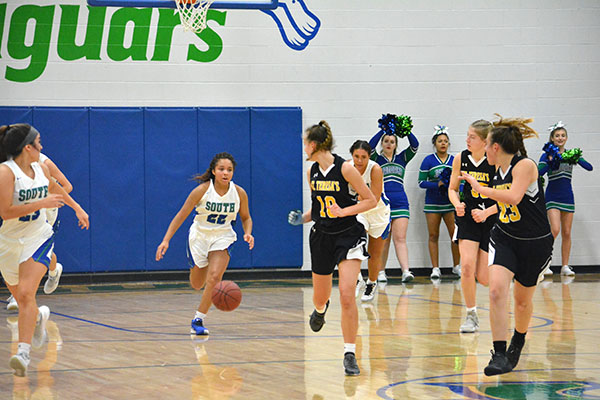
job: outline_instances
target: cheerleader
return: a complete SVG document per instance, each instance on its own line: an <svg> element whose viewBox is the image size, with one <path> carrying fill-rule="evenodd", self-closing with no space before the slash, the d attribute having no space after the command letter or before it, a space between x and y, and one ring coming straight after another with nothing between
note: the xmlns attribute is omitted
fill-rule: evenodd
<svg viewBox="0 0 600 400"><path fill-rule="evenodd" d="M454 233L454 208L448 197L448 188L454 157L447 152L450 144L447 127L437 125L432 140L436 152L426 156L421 163L418 182L420 187L426 190L424 211L426 216L429 238L428 244L432 267L431 279L438 279L442 276L439 266L439 249L438 244L440 223L443 218L451 239ZM459 253L457 244L452 241L451 246L453 261L452 273L460 276Z"/></svg>
<svg viewBox="0 0 600 400"><path fill-rule="evenodd" d="M406 167L409 161L413 159L418 149L419 143L416 137L412 132L408 134L409 146L397 154L398 144L398 135L386 133L383 129L371 138L369 144L373 150L371 158L382 167L384 179L384 190L390 202L391 212L391 238L386 239L383 255L382 268L378 276L379 282L387 282L385 271L385 266L389 252L390 240L393 239L396 252L402 271L402 282L408 282L413 280L414 276L409 269L408 249L406 241L406 235L410 216L408 199L404 187L404 177ZM375 150L381 143L381 155Z"/></svg>
<svg viewBox="0 0 600 400"><path fill-rule="evenodd" d="M571 245L571 231L575 209L574 198L571 181L573 167L576 163L588 171L593 171L593 166L581 156L571 162L559 162L555 158L558 154L553 155L546 152L541 155L538 166L540 176L548 173L548 183L545 194L547 213L554 239L561 233L562 242L561 249L562 262L561 275L570 276L576 275L569 265ZM564 155L568 135L564 124L560 121L549 128L550 134L549 141L558 148L559 154ZM552 271L549 266L545 271L545 275L551 275Z"/></svg>

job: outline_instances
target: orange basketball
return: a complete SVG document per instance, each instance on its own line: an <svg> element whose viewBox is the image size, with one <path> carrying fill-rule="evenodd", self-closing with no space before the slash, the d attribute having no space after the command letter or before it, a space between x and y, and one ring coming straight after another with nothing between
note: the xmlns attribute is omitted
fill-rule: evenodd
<svg viewBox="0 0 600 400"><path fill-rule="evenodd" d="M212 294L212 302L219 310L226 311L231 311L237 308L241 302L242 298L242 293L238 285L232 281L225 280L218 283L214 288Z"/></svg>

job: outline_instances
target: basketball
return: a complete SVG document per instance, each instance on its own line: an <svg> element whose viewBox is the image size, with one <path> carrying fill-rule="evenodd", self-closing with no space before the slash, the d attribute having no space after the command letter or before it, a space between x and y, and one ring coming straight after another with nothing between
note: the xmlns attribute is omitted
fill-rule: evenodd
<svg viewBox="0 0 600 400"><path fill-rule="evenodd" d="M226 280L218 283L214 288L212 294L212 302L219 310L224 311L231 311L237 308L241 302L242 298L242 294L240 288L235 282Z"/></svg>

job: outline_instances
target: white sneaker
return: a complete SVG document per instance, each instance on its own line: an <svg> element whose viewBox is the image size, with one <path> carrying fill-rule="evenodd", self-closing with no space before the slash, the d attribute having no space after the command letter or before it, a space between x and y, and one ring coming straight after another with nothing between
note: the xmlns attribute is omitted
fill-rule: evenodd
<svg viewBox="0 0 600 400"><path fill-rule="evenodd" d="M355 297L358 298L363 287L364 289L365 285L365 281L361 278L357 280L356 285L355 293Z"/></svg>
<svg viewBox="0 0 600 400"><path fill-rule="evenodd" d="M561 275L568 276L574 276L575 274L575 273L571 268L571 267L567 265L563 265L561 269Z"/></svg>
<svg viewBox="0 0 600 400"><path fill-rule="evenodd" d="M459 278L461 275L461 266L459 265L457 265L452 268L452 273L458 276Z"/></svg>
<svg viewBox="0 0 600 400"><path fill-rule="evenodd" d="M467 312L466 320L465 321L460 327L460 332L463 333L473 333L479 330L479 323L478 316L476 311L469 311L471 312Z"/></svg>
<svg viewBox="0 0 600 400"><path fill-rule="evenodd" d="M14 296L11 295L8 299L7 298L8 303L6 307L7 311L18 311L19 308Z"/></svg>
<svg viewBox="0 0 600 400"><path fill-rule="evenodd" d="M377 277L378 282L387 282L388 280L386 275L385 270L383 270L378 273L378 279Z"/></svg>
<svg viewBox="0 0 600 400"><path fill-rule="evenodd" d="M408 270L406 271L404 271L402 275L402 282L405 283L412 281L414 279L414 275Z"/></svg>
<svg viewBox="0 0 600 400"><path fill-rule="evenodd" d="M365 291L362 297L361 296L361 301L365 302L372 301L376 292L377 286L377 282L369 283L368 281L366 284Z"/></svg>
<svg viewBox="0 0 600 400"><path fill-rule="evenodd" d="M430 276L431 279L440 279L441 277L441 271L439 267L434 267L433 269L432 267L432 272Z"/></svg>
<svg viewBox="0 0 600 400"><path fill-rule="evenodd" d="M39 312L34 333L32 340L32 348L39 348L43 345L47 338L46 323L50 315L50 309L44 305L39 307Z"/></svg>
<svg viewBox="0 0 600 400"><path fill-rule="evenodd" d="M23 377L27 375L27 368L30 361L30 356L26 353L22 352L12 356L9 361L9 364L12 369L14 369L14 375L19 377Z"/></svg>
<svg viewBox="0 0 600 400"><path fill-rule="evenodd" d="M59 263L58 264L57 262L56 267L57 274L53 277L49 275L47 280L44 285L44 293L46 294L50 294L54 292L58 285L63 270L63 266Z"/></svg>
<svg viewBox="0 0 600 400"><path fill-rule="evenodd" d="M544 271L543 274L548 276L553 275L553 271L551 269L549 265Z"/></svg>

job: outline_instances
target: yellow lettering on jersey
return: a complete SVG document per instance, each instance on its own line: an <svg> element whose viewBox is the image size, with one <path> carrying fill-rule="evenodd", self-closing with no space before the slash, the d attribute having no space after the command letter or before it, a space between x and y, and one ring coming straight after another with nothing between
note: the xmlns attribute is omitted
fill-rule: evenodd
<svg viewBox="0 0 600 400"><path fill-rule="evenodd" d="M472 176L478 181L481 183L484 182L488 182L490 181L489 176L489 174L485 172L472 171L468 171L467 173Z"/></svg>
<svg viewBox="0 0 600 400"><path fill-rule="evenodd" d="M313 191L330 191L339 192L340 190L339 182L337 181L311 181L311 187Z"/></svg>
<svg viewBox="0 0 600 400"><path fill-rule="evenodd" d="M336 204L335 198L332 196L325 196L324 200L321 196L316 196L316 198L319 202L321 207L320 212L321 219L322 218L338 218L332 214L329 209L333 204Z"/></svg>

